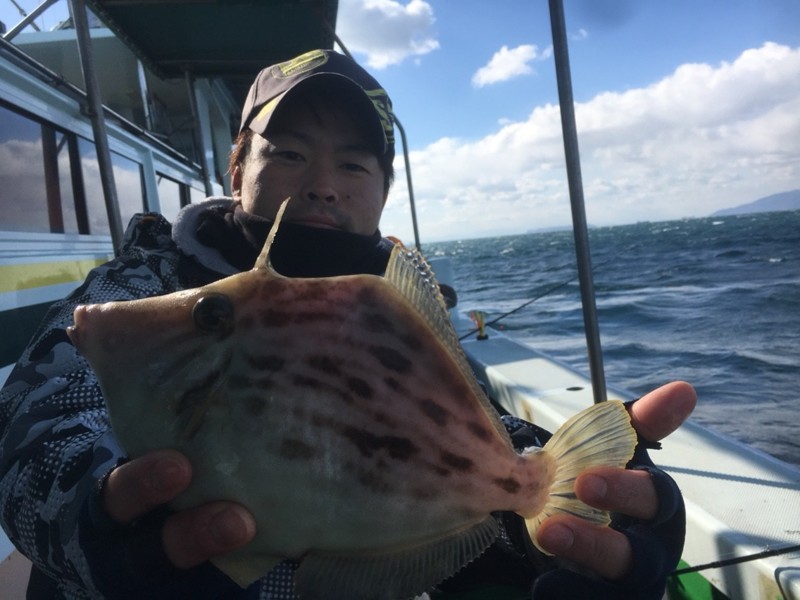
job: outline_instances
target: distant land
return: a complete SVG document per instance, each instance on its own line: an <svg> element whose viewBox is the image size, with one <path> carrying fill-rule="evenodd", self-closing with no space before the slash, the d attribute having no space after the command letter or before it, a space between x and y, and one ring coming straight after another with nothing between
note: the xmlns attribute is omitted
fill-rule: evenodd
<svg viewBox="0 0 800 600"><path fill-rule="evenodd" d="M715 212L710 216L721 216L776 211L800 210L800 189L797 189L764 197L749 203L730 208L722 209Z"/></svg>

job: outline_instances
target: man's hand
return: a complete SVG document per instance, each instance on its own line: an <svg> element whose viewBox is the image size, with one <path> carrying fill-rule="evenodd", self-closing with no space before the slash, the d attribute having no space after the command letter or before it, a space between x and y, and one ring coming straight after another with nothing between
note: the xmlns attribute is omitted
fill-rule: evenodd
<svg viewBox="0 0 800 600"><path fill-rule="evenodd" d="M245 508L236 503L219 501L175 513L165 519L161 537L166 555L175 567L185 569L194 567L214 557L231 551L246 544L254 538L256 526L254 518ZM152 452L119 466L109 475L102 492L102 506L109 516L118 524L128 524L174 498L188 486L191 480L191 466L187 458L177 451L163 450Z"/></svg>
<svg viewBox="0 0 800 600"><path fill-rule="evenodd" d="M561 558L569 560L610 580L622 578L631 569L633 558L630 544L625 535L611 528L596 526L575 517L558 515L547 519L538 530L537 540L543 548ZM594 507L624 514L645 521L655 517L659 509L659 500L649 472L610 468L587 469L577 478L575 489L579 498ZM641 437L649 441L659 441L677 429L690 415L696 403L696 393L688 383L673 382L651 392L630 406L632 424Z"/></svg>

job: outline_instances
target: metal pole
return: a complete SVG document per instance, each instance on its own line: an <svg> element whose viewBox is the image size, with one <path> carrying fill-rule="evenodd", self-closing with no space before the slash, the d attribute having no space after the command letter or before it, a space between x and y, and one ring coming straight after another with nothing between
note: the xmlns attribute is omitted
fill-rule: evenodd
<svg viewBox="0 0 800 600"><path fill-rule="evenodd" d="M593 282L587 223L586 221L577 135L563 5L561 0L549 0L549 4L561 117L573 223L573 229L583 311L584 324L593 390L594 402L598 403L607 400L606 388Z"/></svg>
<svg viewBox="0 0 800 600"><path fill-rule="evenodd" d="M17 34L26 28L29 24L33 26L36 31L40 30L33 22L51 5L58 0L45 0L30 13L26 15L16 2L13 2L24 16L23 20L21 21L3 36L3 38L9 41L14 38Z"/></svg>
<svg viewBox="0 0 800 600"><path fill-rule="evenodd" d="M105 123L103 106L98 82L94 65L88 22L84 0L70 0L77 39L82 71L86 90L89 115L91 119L97 154L99 170L114 251L118 254L122 241L122 226L113 172L113 168Z"/></svg>
<svg viewBox="0 0 800 600"><path fill-rule="evenodd" d="M421 246L418 228L418 223L415 206L415 200L413 188L407 140L405 130L397 117L393 113L392 118L400 133L403 150L407 183L414 235L416 249L421 251Z"/></svg>
<svg viewBox="0 0 800 600"><path fill-rule="evenodd" d="M193 75L187 70L185 73L185 80L192 117L193 123L193 136L195 143L197 155L197 161L200 166L206 194L209 197L213 195L213 189L207 164L203 133L200 121L200 117L195 87L195 81Z"/></svg>

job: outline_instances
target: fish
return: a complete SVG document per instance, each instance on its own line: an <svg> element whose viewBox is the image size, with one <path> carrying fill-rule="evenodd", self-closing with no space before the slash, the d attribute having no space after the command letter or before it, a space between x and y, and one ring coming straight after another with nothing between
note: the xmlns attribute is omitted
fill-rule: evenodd
<svg viewBox="0 0 800 600"><path fill-rule="evenodd" d="M576 500L573 481L584 468L601 465L624 466L632 457L637 436L620 401L599 403L569 418L544 447L515 452L508 433L475 376L460 345L433 273L420 251L395 245L384 275L353 275L319 278L286 278L272 269L269 253L280 227L284 201L253 269L202 286L155 297L78 306L67 335L91 366L106 402L113 433L128 456L136 457L155 449L174 448L190 458L193 475L191 485L169 505L177 511L217 500L237 501L253 513L258 531L252 543L211 561L243 588L288 558L299 561L294 587L302 600L408 598L429 590L480 556L500 534L495 511L513 511L525 518L532 541L539 523L552 514L567 513L604 525L610 516Z"/></svg>

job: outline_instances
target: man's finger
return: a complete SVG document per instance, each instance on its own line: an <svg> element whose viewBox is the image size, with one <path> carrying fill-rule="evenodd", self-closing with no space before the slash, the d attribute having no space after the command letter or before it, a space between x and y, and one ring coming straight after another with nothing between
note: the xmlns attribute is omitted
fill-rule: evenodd
<svg viewBox="0 0 800 600"><path fill-rule="evenodd" d="M547 551L559 557L576 563L607 579L614 580L622 578L630 569L633 559L629 540L621 533L608 527L594 525L578 518L566 515L557 515L544 520L536 535L538 543Z"/></svg>
<svg viewBox="0 0 800 600"><path fill-rule="evenodd" d="M677 381L662 386L644 396L631 405L630 410L632 425L641 436L650 441L659 441L677 429L689 416L696 405L697 398L694 388L686 382Z"/></svg>
<svg viewBox="0 0 800 600"><path fill-rule="evenodd" d="M246 544L254 538L257 524L251 514L242 506L229 502L213 502L191 509L185 510L170 516L165 522L162 537L164 549L167 556L175 566L186 569L191 568L219 555L229 552Z"/></svg>
<svg viewBox="0 0 800 600"><path fill-rule="evenodd" d="M640 470L628 470L609 467L599 467L586 470L579 475L575 483L575 492L579 499L593 507L609 511L622 513L641 520L650 520L657 514L659 503L655 488L648 472Z"/></svg>
<svg viewBox="0 0 800 600"><path fill-rule="evenodd" d="M187 458L179 452L171 450L161 450L146 454L122 465L113 470L104 485L102 493L102 504L109 517L121 524L126 524L171 500L187 487L191 480L191 466Z"/></svg>

